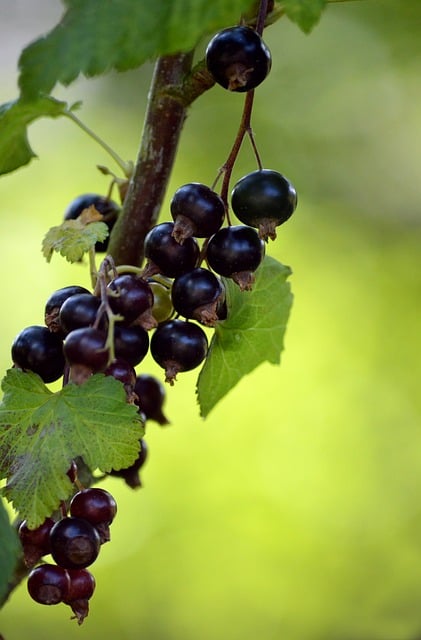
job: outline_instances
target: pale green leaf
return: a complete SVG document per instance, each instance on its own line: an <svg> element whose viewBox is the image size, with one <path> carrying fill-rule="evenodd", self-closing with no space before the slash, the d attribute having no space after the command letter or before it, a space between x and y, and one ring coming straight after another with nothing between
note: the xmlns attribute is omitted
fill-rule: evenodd
<svg viewBox="0 0 421 640"><path fill-rule="evenodd" d="M50 228L43 240L42 247L43 255L49 263L54 252L58 252L71 263L80 261L85 253L93 247L97 241L102 241L108 236L109 232L107 225L100 221L84 224L78 219L74 220L67 220L60 225Z"/></svg>
<svg viewBox="0 0 421 640"><path fill-rule="evenodd" d="M18 512L20 517L28 520L28 526L32 528L38 525L59 506L60 501L69 498L72 486L66 473L74 457L82 457L90 469L99 469L104 472L129 466L136 459L139 449L139 442L144 430L136 406L127 403L123 385L111 376L96 374L81 385L69 384L56 393L51 392L36 374L12 369L7 372L2 384L4 395L0 408L0 478L8 478L3 493Z"/></svg>
<svg viewBox="0 0 421 640"><path fill-rule="evenodd" d="M243 12L254 4L253 0L162 0L152 3L145 0L120 0L113 2L102 0L66 0L67 9L59 24L48 33L31 44L23 51L19 63L21 72L19 82L22 95L33 98L40 92L49 93L58 82L68 86L81 73L87 76L95 76L113 69L122 71L138 67L147 61L164 54L172 54L193 49L204 34L238 23Z"/></svg>
<svg viewBox="0 0 421 640"><path fill-rule="evenodd" d="M224 279L227 292L228 318L216 326L205 363L199 375L197 391L201 414L205 418L219 400L229 392L240 380L245 375L249 373L264 361L279 365L281 352L283 348L284 336L292 302L292 294L287 279L291 273L290 268L267 256L256 273L256 280L252 291L241 291L230 279Z"/></svg>
<svg viewBox="0 0 421 640"><path fill-rule="evenodd" d="M42 117L57 117L64 114L68 109L67 104L44 95L29 102L18 100L0 105L0 174L11 172L28 163L36 156L29 143L27 133L27 126L36 119Z"/></svg>

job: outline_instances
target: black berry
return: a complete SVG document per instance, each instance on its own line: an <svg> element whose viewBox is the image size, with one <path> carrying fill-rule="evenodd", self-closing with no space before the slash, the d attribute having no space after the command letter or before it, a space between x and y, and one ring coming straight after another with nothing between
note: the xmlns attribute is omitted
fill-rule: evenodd
<svg viewBox="0 0 421 640"><path fill-rule="evenodd" d="M209 270L202 268L197 268L192 271L182 275L174 281L172 289L172 300L175 310L181 315L187 318L193 318L205 325L214 326L219 319L218 310L223 306L225 299L225 290L221 281Z"/></svg>
<svg viewBox="0 0 421 640"><path fill-rule="evenodd" d="M177 277L182 274L193 269L196 265L199 257L200 251L197 241L191 237L187 238L182 244L176 241L172 234L174 230L174 223L168 222L154 226L148 233L145 238L144 248L145 256L148 261L146 268L148 276L159 273L171 278Z"/></svg>
<svg viewBox="0 0 421 640"><path fill-rule="evenodd" d="M209 265L215 272L223 276L232 278L241 288L246 290L251 289L254 279L253 274L263 259L265 248L264 242L259 237L256 231L251 227L243 225L233 226L222 228L210 239L207 249L206 258Z"/></svg>
<svg viewBox="0 0 421 640"><path fill-rule="evenodd" d="M28 591L33 600L41 604L48 605L55 605L65 600L68 595L70 587L70 578L67 572L63 567L50 564L42 564L31 571L28 577L27 586Z"/></svg>
<svg viewBox="0 0 421 640"><path fill-rule="evenodd" d="M108 542L110 538L109 531L109 526L113 521L117 511L117 506L115 501L111 494L105 490L93 487L77 492L72 498L69 509L71 516L84 519L94 525L100 536L101 543Z"/></svg>
<svg viewBox="0 0 421 640"><path fill-rule="evenodd" d="M246 92L256 87L267 77L271 67L271 55L269 50L258 33L250 27L244 26L235 26L221 31L212 38L206 50L206 66L216 82L226 89L238 92Z"/></svg>
<svg viewBox="0 0 421 640"><path fill-rule="evenodd" d="M139 472L144 465L148 457L148 448L144 439L141 439L139 444L140 446L137 458L133 464L126 468L117 470L111 470L110 475L116 477L122 478L129 487L133 489L141 487L142 485Z"/></svg>
<svg viewBox="0 0 421 640"><path fill-rule="evenodd" d="M70 587L67 595L63 602L70 606L79 625L82 624L89 612L89 601L93 594L95 589L95 580L92 574L87 569L68 569L67 572L70 579Z"/></svg>
<svg viewBox="0 0 421 640"><path fill-rule="evenodd" d="M35 565L42 557L50 552L50 542L49 535L51 530L55 523L54 519L46 518L43 523L34 529L29 529L25 520L19 525L18 533L22 546L24 554L24 559L26 566L31 567Z"/></svg>
<svg viewBox="0 0 421 640"><path fill-rule="evenodd" d="M24 370L29 370L39 375L43 381L47 383L55 381L63 375L64 368L63 343L61 338L58 334L50 332L48 328L43 326L31 326L22 330L14 340L12 345L11 352L13 363L18 367Z"/></svg>
<svg viewBox="0 0 421 640"><path fill-rule="evenodd" d="M67 334L76 329L90 326L94 324L101 302L99 298L90 293L84 293L71 296L62 304L59 315L59 321L62 332Z"/></svg>
<svg viewBox="0 0 421 640"><path fill-rule="evenodd" d="M74 330L68 334L64 342L63 348L65 357L70 365L80 365L89 369L94 372L102 371L107 367L109 356L109 351L106 347L106 334L99 330L91 327L87 327Z"/></svg>
<svg viewBox="0 0 421 640"><path fill-rule="evenodd" d="M64 287L52 293L46 302L44 314L45 319L45 323L49 330L55 332L61 332L61 327L59 321L59 314L62 304L70 297L74 295L83 293L87 294L91 293L86 288L76 285L72 285L70 286Z"/></svg>
<svg viewBox="0 0 421 640"><path fill-rule="evenodd" d="M92 564L97 557L100 549L100 536L96 529L91 523L84 519L76 517L66 517L56 523L50 532L50 542L51 554L56 563L61 567L75 569L84 568Z"/></svg>
<svg viewBox="0 0 421 640"><path fill-rule="evenodd" d="M116 358L125 360L134 367L142 361L148 352L149 346L149 335L146 330L139 326L132 326L128 327L119 325L115 325L114 330L114 348Z"/></svg>
<svg viewBox="0 0 421 640"><path fill-rule="evenodd" d="M197 324L176 319L161 324L156 330L151 339L150 348L153 359L165 370L165 381L172 384L176 378L177 373L194 369L203 361L207 353L208 344L206 334Z"/></svg>
<svg viewBox="0 0 421 640"><path fill-rule="evenodd" d="M283 175L275 171L263 169L255 171L245 176L238 181L232 190L231 201L232 209L239 220L248 225L258 228L260 237L265 240L269 237L274 240L276 236L275 228L290 218L297 205L297 196L294 187Z"/></svg>
<svg viewBox="0 0 421 640"><path fill-rule="evenodd" d="M108 284L109 294L109 304L114 313L123 316L123 322L128 325L138 318L144 313L151 310L153 303L153 294L149 285L146 281L132 274L124 274L118 276Z"/></svg>
<svg viewBox="0 0 421 640"><path fill-rule="evenodd" d="M223 222L225 214L225 208L224 203L220 196L206 185L193 182L182 186L175 192L170 205L171 214L175 223L173 232L173 236L178 242L183 243L186 238L193 236L201 238L209 237L217 231L221 226Z"/></svg>

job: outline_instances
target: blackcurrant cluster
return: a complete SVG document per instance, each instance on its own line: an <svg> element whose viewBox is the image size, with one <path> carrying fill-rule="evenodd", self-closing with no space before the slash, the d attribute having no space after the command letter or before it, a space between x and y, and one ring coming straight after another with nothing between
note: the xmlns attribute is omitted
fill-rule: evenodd
<svg viewBox="0 0 421 640"><path fill-rule="evenodd" d="M79 624L83 622L89 611L89 601L95 591L95 579L87 569L97 558L102 544L110 540L109 528L117 512L116 502L109 492L99 488L92 487L77 491L71 500L68 509L62 504L61 518L48 517L37 529L29 529L25 520L21 523L18 531L23 549L25 563L31 570L28 577L27 586L29 594L36 602L46 605L58 604L62 602L70 606ZM50 554L54 563L38 563L44 556ZM73 464L69 471L69 477L74 476L75 469Z"/></svg>

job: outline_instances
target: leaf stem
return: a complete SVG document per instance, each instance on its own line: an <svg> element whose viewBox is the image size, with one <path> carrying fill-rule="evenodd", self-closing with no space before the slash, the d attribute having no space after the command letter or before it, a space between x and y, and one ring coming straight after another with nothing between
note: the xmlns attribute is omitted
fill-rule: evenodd
<svg viewBox="0 0 421 640"><path fill-rule="evenodd" d="M121 169L126 177L130 177L132 173L133 169L133 163L124 161L109 145L92 130L86 125L70 110L67 110L64 114L101 146L112 158Z"/></svg>

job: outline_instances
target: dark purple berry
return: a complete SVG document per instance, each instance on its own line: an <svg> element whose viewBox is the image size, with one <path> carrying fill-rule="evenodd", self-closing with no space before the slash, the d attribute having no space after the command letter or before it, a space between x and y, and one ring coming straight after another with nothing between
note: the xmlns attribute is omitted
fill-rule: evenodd
<svg viewBox="0 0 421 640"><path fill-rule="evenodd" d="M101 543L99 534L96 529L91 523L84 519L70 516L72 517L65 517L54 525L50 533L50 542L51 554L56 563L61 567L74 569L85 568L93 563L97 557L99 553Z"/></svg>
<svg viewBox="0 0 421 640"><path fill-rule="evenodd" d="M113 521L117 511L117 505L110 493L105 490L93 487L80 491L74 495L71 501L69 510L71 516L82 518L94 525L100 536L101 544L110 540L109 526Z"/></svg>
<svg viewBox="0 0 421 640"><path fill-rule="evenodd" d="M29 529L27 525L26 520L21 523L18 530L18 534L23 548L24 556L24 560L27 567L33 567L42 557L50 552L50 544L49 533L56 522L51 518L46 518L43 523L34 529Z"/></svg>
<svg viewBox="0 0 421 640"><path fill-rule="evenodd" d="M153 305L153 293L148 283L141 278L132 274L124 274L118 276L108 284L109 294L109 304L114 313L121 315L125 324L129 325L146 312L150 312Z"/></svg>
<svg viewBox="0 0 421 640"><path fill-rule="evenodd" d="M27 586L28 591L33 600L40 604L49 605L54 605L64 601L68 595L70 587L70 578L67 572L63 567L50 564L42 564L31 571L28 577Z"/></svg>
<svg viewBox="0 0 421 640"><path fill-rule="evenodd" d="M165 381L173 384L179 372L188 371L197 367L206 357L208 345L206 334L199 326L193 323L175 319L161 324L154 333L151 339L150 347L152 356L157 363L165 370Z"/></svg>
<svg viewBox="0 0 421 640"><path fill-rule="evenodd" d="M148 352L149 346L149 335L145 329L137 325L128 327L119 325L115 325L114 330L114 348L116 358L125 360L134 367L142 361Z"/></svg>
<svg viewBox="0 0 421 640"><path fill-rule="evenodd" d="M99 330L91 327L77 329L69 333L64 342L64 354L67 360L70 365L81 365L95 372L103 371L107 367L109 358L109 351L106 347L106 334Z"/></svg>
<svg viewBox="0 0 421 640"><path fill-rule="evenodd" d="M217 231L222 225L225 215L225 206L223 201L220 196L206 185L194 182L181 186L175 193L170 204L171 214L175 223L173 232L173 236L178 242L183 243L186 238L193 236L201 238L209 237Z"/></svg>
<svg viewBox="0 0 421 640"><path fill-rule="evenodd" d="M61 327L59 321L59 314L62 304L70 297L74 295L83 293L87 294L91 293L86 288L75 285L70 286L64 287L52 293L46 302L44 314L46 327L47 326L51 332L61 332Z"/></svg>
<svg viewBox="0 0 421 640"><path fill-rule="evenodd" d="M59 315L59 322L63 333L67 334L76 329L90 326L94 324L101 302L99 298L90 293L84 293L71 296L62 304Z"/></svg>
<svg viewBox="0 0 421 640"><path fill-rule="evenodd" d="M163 412L163 405L165 401L165 390L163 385L156 377L146 374L140 374L136 379L134 391L138 398L135 402L145 416L147 420L152 419L162 426L170 423Z"/></svg>
<svg viewBox="0 0 421 640"><path fill-rule="evenodd" d="M187 238L182 245L173 238L174 227L174 223L166 222L152 228L146 236L144 246L145 256L148 262L145 269L147 273L148 277L156 273L160 273L168 277L173 278L193 269L196 265L199 257L200 251L197 241L191 237Z"/></svg>
<svg viewBox="0 0 421 640"><path fill-rule="evenodd" d="M219 274L223 276L232 278L241 288L246 290L251 289L254 279L253 273L260 264L264 256L265 248L264 242L259 237L256 231L252 227L241 225L222 228L210 239L207 247L206 256L209 267Z"/></svg>
<svg viewBox="0 0 421 640"><path fill-rule="evenodd" d="M103 222L105 222L108 228L109 232L111 232L120 211L120 207L113 201L103 196L96 194L84 194L74 199L67 208L64 214L64 220L77 219L84 209L86 209L93 205L98 212L103 215ZM109 235L104 241L95 243L95 250L98 252L103 252L107 251L109 239Z"/></svg>
<svg viewBox="0 0 421 640"><path fill-rule="evenodd" d="M62 601L66 604L70 606L80 626L89 613L89 601L93 594L96 586L94 577L87 569L68 569L67 572L70 579L70 586L67 597Z"/></svg>
<svg viewBox="0 0 421 640"><path fill-rule="evenodd" d="M255 30L246 26L235 26L223 30L216 34L209 43L206 52L206 66L216 82L226 89L238 92L245 92L255 88L265 79L271 68L271 55L269 49Z"/></svg>
<svg viewBox="0 0 421 640"><path fill-rule="evenodd" d="M14 340L12 345L11 352L13 363L19 368L32 371L40 376L44 382L49 383L55 381L63 375L64 368L63 343L61 338L58 334L50 332L48 328L43 326L31 326L22 330Z"/></svg>
<svg viewBox="0 0 421 640"><path fill-rule="evenodd" d="M239 220L248 225L258 228L260 237L265 240L270 236L271 240L276 238L276 227L287 221L295 210L297 203L296 191L290 182L281 174L272 170L263 169L255 171L245 176L238 181L232 190L231 201L232 209Z"/></svg>
<svg viewBox="0 0 421 640"><path fill-rule="evenodd" d="M218 310L222 308L225 300L225 289L221 281L212 272L207 269L201 268L197 268L192 271L182 275L174 281L172 289L172 300L175 310L181 315L187 318L193 318L205 325L214 326L219 319Z"/></svg>
<svg viewBox="0 0 421 640"><path fill-rule="evenodd" d="M134 367L124 359L119 358L114 360L110 363L105 371L104 370L105 375L111 376L123 383L126 387L127 386L134 388L136 381L136 373Z"/></svg>

